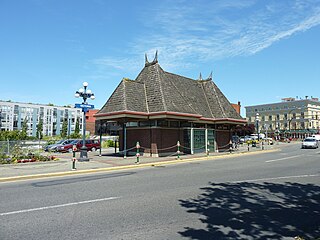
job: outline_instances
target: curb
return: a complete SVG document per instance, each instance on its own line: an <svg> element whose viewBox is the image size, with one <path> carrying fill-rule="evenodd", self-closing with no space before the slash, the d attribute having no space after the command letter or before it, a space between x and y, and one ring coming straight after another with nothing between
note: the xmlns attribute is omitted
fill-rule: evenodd
<svg viewBox="0 0 320 240"><path fill-rule="evenodd" d="M277 147L276 149L272 149L257 151L245 152L231 153L227 153L222 155L216 156L209 156L193 158L183 159L179 159L149 163L142 163L134 165L129 165L109 167L105 168L93 169L89 169L73 171L72 170L63 172L48 173L38 174L19 176L0 178L0 183L9 182L29 180L36 179L48 178L68 176L87 174L94 173L104 172L117 171L128 169L133 169L149 167L153 167L165 165L169 165L199 161L206 161L233 157L241 155L251 155L265 153L270 152L281 151Z"/></svg>

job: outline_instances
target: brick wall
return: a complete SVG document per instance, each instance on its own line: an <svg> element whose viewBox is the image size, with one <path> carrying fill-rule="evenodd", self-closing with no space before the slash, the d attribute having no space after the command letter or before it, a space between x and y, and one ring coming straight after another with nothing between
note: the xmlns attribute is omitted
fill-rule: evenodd
<svg viewBox="0 0 320 240"><path fill-rule="evenodd" d="M91 135L95 134L95 122L96 118L93 115L97 113L99 111L97 110L92 109L87 112L86 113L86 131L90 132Z"/></svg>
<svg viewBox="0 0 320 240"><path fill-rule="evenodd" d="M127 149L137 146L136 145L137 140L142 148L140 152L143 152L154 155L162 155L162 153L174 152L178 150L175 146L178 141L182 142L183 138L183 130L176 129L172 128L168 129L162 128L127 128L126 134L127 138ZM123 143L121 140L120 145L120 150L123 150ZM123 139L123 130L120 133L120 139ZM135 149L132 151L136 151Z"/></svg>
<svg viewBox="0 0 320 240"><path fill-rule="evenodd" d="M129 149L136 146L136 142L138 141L141 147L141 153L150 154L153 156L162 156L168 153L172 153L177 151L177 147L174 147L179 140L181 145L186 145L183 141L183 129L165 128L127 128L127 144L126 148ZM231 138L231 134L229 130L216 130L216 138L217 146L219 150L225 150L229 149L229 142ZM120 131L119 140L120 138L120 151L123 150L123 141L122 143L123 135L123 131ZM129 155L135 154L136 149L134 148ZM181 148L180 151L184 151Z"/></svg>
<svg viewBox="0 0 320 240"><path fill-rule="evenodd" d="M217 146L218 150L227 149L229 149L229 142L231 138L231 134L229 130L216 130L216 138Z"/></svg>

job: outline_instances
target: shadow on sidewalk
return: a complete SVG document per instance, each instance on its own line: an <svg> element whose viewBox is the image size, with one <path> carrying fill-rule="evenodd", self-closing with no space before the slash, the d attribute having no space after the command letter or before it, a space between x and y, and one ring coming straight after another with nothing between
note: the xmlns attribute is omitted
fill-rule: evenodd
<svg viewBox="0 0 320 240"><path fill-rule="evenodd" d="M184 231L178 232L184 237L191 239L264 239L281 239L286 236L292 238L296 236L301 236L307 239L314 239L320 237L320 187L312 184L287 183L283 184L269 183L252 183L245 182L241 183L211 183L208 187L202 188L203 192L197 199L180 200L180 205L188 210L187 212L199 215L199 220L206 225L206 229L200 229L185 227Z"/></svg>

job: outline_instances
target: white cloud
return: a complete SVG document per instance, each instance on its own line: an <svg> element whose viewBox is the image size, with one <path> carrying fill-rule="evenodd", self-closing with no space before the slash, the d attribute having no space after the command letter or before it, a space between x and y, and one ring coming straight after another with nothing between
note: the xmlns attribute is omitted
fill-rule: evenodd
<svg viewBox="0 0 320 240"><path fill-rule="evenodd" d="M202 62L238 56L244 56L256 54L276 42L300 32L305 31L320 24L320 1L298 0L269 1L265 2L257 1L222 1L177 1L173 2L163 1L147 11L144 18L149 20L144 22L148 31L139 38L135 39L131 47L133 54L131 59L117 59L103 58L95 60L96 64L112 67L117 69L139 71L135 68L128 69L128 66L137 66L136 62L142 60L141 53L146 52L153 55L156 49L159 50L161 64L165 69L170 71L180 67L187 68L193 66L194 61Z"/></svg>

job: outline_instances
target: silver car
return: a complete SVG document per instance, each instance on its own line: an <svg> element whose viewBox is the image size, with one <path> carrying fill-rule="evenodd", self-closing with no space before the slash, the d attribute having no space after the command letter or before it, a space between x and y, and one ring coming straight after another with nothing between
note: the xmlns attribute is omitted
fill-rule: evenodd
<svg viewBox="0 0 320 240"><path fill-rule="evenodd" d="M302 148L314 148L314 149L318 148L319 145L317 140L314 138L305 138L302 143L301 149Z"/></svg>

